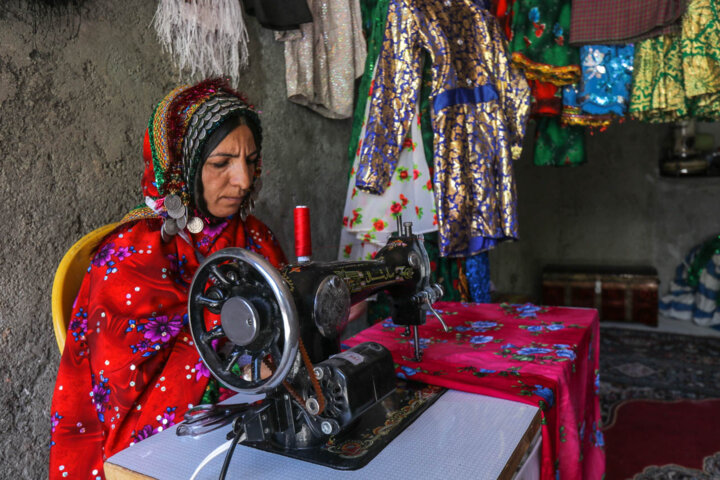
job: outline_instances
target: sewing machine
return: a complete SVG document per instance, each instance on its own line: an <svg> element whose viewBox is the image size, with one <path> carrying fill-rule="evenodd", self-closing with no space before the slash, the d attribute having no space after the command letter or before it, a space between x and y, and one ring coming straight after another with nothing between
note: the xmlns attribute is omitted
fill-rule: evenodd
<svg viewBox="0 0 720 480"><path fill-rule="evenodd" d="M185 421L120 452L108 459L103 467L108 480L196 478L224 478L226 474L251 478L308 478L328 479L388 478L487 478L518 479L540 478L540 410L530 405L396 379L393 361L387 349L375 343L365 343L341 353L338 340L348 322L350 306L383 289L390 293L393 323L404 325L416 360L421 356L417 327L427 321L442 320L430 306L443 292L429 281L429 261L420 236L413 235L411 226L398 223L398 232L371 262L310 262L275 270L261 257L243 249L225 249L207 258L197 271L189 294L189 321L195 343L205 364L222 383L240 393L220 404L195 406L185 415ZM251 448L238 448L229 463L234 448L227 446L230 439ZM229 449L222 464L212 459ZM450 457L464 460L449 463Z"/></svg>
<svg viewBox="0 0 720 480"><path fill-rule="evenodd" d="M382 426L389 411L401 408L416 397L416 389L405 386L397 390L393 361L389 351L380 344L367 342L341 353L338 339L348 323L351 306L382 290L387 291L391 299L391 315L395 325L404 325L414 344L415 361L421 358L417 328L425 322L429 311L448 329L431 305L443 295L440 285L430 283L430 265L421 235L412 234L412 225L398 220L397 232L379 252L374 260L346 262L309 262L288 266L278 271L259 255L245 249L227 248L208 257L197 270L190 288L188 309L190 327L195 344L205 365L222 384L242 394L266 394L260 402L232 407L202 406L192 409L178 429L178 435L195 435L234 419L231 435L244 444L336 468L348 469L359 468L374 456L368 454L355 463L324 454L328 440L340 438L353 429L363 430L363 420L372 417ZM411 422L424 409L418 408L402 422ZM399 424L396 434L382 436L386 444L405 427ZM434 398L443 392L435 387Z"/></svg>

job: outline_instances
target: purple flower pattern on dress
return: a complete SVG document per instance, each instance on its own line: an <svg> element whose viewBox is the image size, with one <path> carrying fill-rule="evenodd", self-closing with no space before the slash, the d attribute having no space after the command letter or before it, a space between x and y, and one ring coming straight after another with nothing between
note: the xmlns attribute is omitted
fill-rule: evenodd
<svg viewBox="0 0 720 480"><path fill-rule="evenodd" d="M144 337L152 342L158 342L167 343L178 334L182 326L182 321L180 316L176 315L171 319L163 315L164 316L151 317L145 325Z"/></svg>
<svg viewBox="0 0 720 480"><path fill-rule="evenodd" d="M152 433L158 433L165 429L170 427L176 423L174 421L175 417L175 413L176 407L167 407L161 418L159 420L159 426Z"/></svg>
<svg viewBox="0 0 720 480"><path fill-rule="evenodd" d="M57 412L55 412L51 417L51 430L54 434L56 428L59 423L59 422L63 417Z"/></svg>
<svg viewBox="0 0 720 480"><path fill-rule="evenodd" d="M150 425L145 425L141 430L137 432L134 438L136 442L137 442L141 441L153 435L155 432L152 426Z"/></svg>
<svg viewBox="0 0 720 480"><path fill-rule="evenodd" d="M99 418L101 422L105 422L104 411L109 410L110 388L108 385L108 379L102 376L101 373L99 383L95 383L95 378L92 379L93 387L90 393L91 401L95 406Z"/></svg>
<svg viewBox="0 0 720 480"><path fill-rule="evenodd" d="M72 335L75 341L76 342L85 340L87 332L87 312L81 307L71 320L69 326L69 331Z"/></svg>
<svg viewBox="0 0 720 480"><path fill-rule="evenodd" d="M131 255L131 251L129 247L119 247L116 252L115 255L119 262L127 258Z"/></svg>
<svg viewBox="0 0 720 480"><path fill-rule="evenodd" d="M92 393L92 401L95 405L96 410L99 412L104 412L108 401L110 393L109 389L104 388L102 384L98 384L93 386Z"/></svg>
<svg viewBox="0 0 720 480"><path fill-rule="evenodd" d="M111 261L112 254L115 253L114 247L114 243L110 242L102 246L97 252L95 256L92 261L92 264L99 267L104 266Z"/></svg>
<svg viewBox="0 0 720 480"><path fill-rule="evenodd" d="M199 360L195 365L194 367L196 372L196 382L200 380L200 379L204 377L209 378L210 376L210 372L209 370L203 362Z"/></svg>

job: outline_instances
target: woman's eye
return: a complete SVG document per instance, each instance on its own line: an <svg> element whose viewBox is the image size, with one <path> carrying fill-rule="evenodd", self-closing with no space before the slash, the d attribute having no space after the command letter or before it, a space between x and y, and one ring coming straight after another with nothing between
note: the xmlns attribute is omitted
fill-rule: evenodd
<svg viewBox="0 0 720 480"><path fill-rule="evenodd" d="M246 158L246 162L249 164L254 164L258 162L259 158L259 154L254 154L252 155L251 155Z"/></svg>
<svg viewBox="0 0 720 480"><path fill-rule="evenodd" d="M211 162L211 166L216 169L221 169L227 166L228 162L226 161L223 161L219 162Z"/></svg>

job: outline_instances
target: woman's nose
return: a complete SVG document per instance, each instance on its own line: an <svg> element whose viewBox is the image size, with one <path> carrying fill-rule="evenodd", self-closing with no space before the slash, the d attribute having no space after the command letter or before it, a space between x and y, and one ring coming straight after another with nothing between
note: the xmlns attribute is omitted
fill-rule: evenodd
<svg viewBox="0 0 720 480"><path fill-rule="evenodd" d="M234 162L229 172L231 185L246 190L250 188L252 181L252 173L244 157Z"/></svg>

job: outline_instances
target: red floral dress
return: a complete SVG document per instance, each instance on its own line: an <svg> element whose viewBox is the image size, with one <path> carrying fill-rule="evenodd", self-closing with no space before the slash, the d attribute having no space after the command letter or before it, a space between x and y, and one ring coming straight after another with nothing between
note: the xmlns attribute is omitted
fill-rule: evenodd
<svg viewBox="0 0 720 480"><path fill-rule="evenodd" d="M92 261L75 302L57 378L51 409L52 428L49 478L104 479L103 462L113 454L180 421L188 408L200 402L209 379L209 372L202 364L188 328L187 293L193 276L201 261L196 252L204 256L226 247L243 247L262 255L277 267L287 262L275 238L268 228L254 217L248 217L244 223L237 216L215 227L208 227L200 234L190 236L192 247L181 237L164 244L160 237L161 219L147 219L122 225L101 243Z"/></svg>

